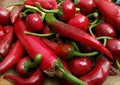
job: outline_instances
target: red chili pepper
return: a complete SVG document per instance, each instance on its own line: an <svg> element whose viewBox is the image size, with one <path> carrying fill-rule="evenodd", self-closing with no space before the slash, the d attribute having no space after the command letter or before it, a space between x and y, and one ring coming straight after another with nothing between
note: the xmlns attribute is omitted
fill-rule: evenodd
<svg viewBox="0 0 120 85"><path fill-rule="evenodd" d="M46 38L43 38L42 36L41 40L45 43L46 47L47 45L56 55L65 60L67 60L75 56L81 56L79 57L86 56L84 57L89 56L93 56L98 54L98 52L94 51L96 52L86 53L81 53L75 50L74 46L72 45L74 44L68 43L60 43L60 44L56 42L54 42Z"/></svg>
<svg viewBox="0 0 120 85"><path fill-rule="evenodd" d="M49 14L46 14L45 20L48 25L49 26L56 32L63 36L77 41L81 43L83 43L92 47L95 49L100 51L104 53L110 58L112 58L112 54L102 45L99 41L92 37L90 35L83 31L75 27L69 25L58 20L53 16L55 15L51 13L47 13Z"/></svg>
<svg viewBox="0 0 120 85"><path fill-rule="evenodd" d="M0 24L5 25L9 23L10 21L10 14L8 10L6 8L0 7Z"/></svg>
<svg viewBox="0 0 120 85"><path fill-rule="evenodd" d="M20 12L24 9L24 6L14 6L12 10L10 12L10 19L12 23L16 23L15 22L19 16Z"/></svg>
<svg viewBox="0 0 120 85"><path fill-rule="evenodd" d="M35 6L37 1L38 2L39 2L42 7L46 9L57 9L58 6L56 0L26 0L25 3L25 4Z"/></svg>
<svg viewBox="0 0 120 85"><path fill-rule="evenodd" d="M41 15L37 13L33 13L35 14L30 14L26 16L26 22L28 26L32 32L40 32L42 30L43 26L43 22L40 17Z"/></svg>
<svg viewBox="0 0 120 85"><path fill-rule="evenodd" d="M40 67L42 70L44 72L51 76L55 75L59 75L58 76L66 79L76 84L86 85L85 83L79 80L74 76L70 74L66 71L65 71L64 67L61 62L59 58L43 43L42 40L41 41L38 37L34 36L27 35L24 33L27 29L28 30L24 22L20 19L18 19L14 25L15 32L18 38L28 53L33 59L35 59L35 55L37 54L41 54L42 55L42 59L40 63ZM52 70L56 68L55 67L59 69L54 70Z"/></svg>
<svg viewBox="0 0 120 85"><path fill-rule="evenodd" d="M68 23L69 24L78 28L78 29L82 29L84 31L88 31L89 25L89 19L85 16L80 13L78 13L78 14L69 20Z"/></svg>
<svg viewBox="0 0 120 85"><path fill-rule="evenodd" d="M38 69L30 76L32 77L26 78L22 78L18 76L10 75L5 75L4 77L5 79L9 79L13 81L15 84L16 85L40 85L44 82L45 78L45 77L42 71Z"/></svg>
<svg viewBox="0 0 120 85"><path fill-rule="evenodd" d="M3 39L6 33L1 24L0 26L0 41Z"/></svg>
<svg viewBox="0 0 120 85"><path fill-rule="evenodd" d="M10 26L9 29L9 31L4 37L1 41L0 44L0 57L5 57L6 55L9 51L13 40L14 34L14 30L12 26Z"/></svg>
<svg viewBox="0 0 120 85"><path fill-rule="evenodd" d="M79 9L80 7L80 13L84 14L85 15L89 14L91 11L92 13L92 11L94 7L94 5L93 0L79 0L77 6Z"/></svg>
<svg viewBox="0 0 120 85"><path fill-rule="evenodd" d="M23 48L19 42L20 41L16 41L16 42L8 54L0 63L0 75L10 69L17 64L18 61L20 60L24 53L24 49Z"/></svg>
<svg viewBox="0 0 120 85"><path fill-rule="evenodd" d="M24 57L20 60L19 61L17 64L16 69L18 73L24 76L30 76L37 67L39 66L41 58L41 55L37 54L39 55L36 55L35 60L33 61L30 56L26 56Z"/></svg>
<svg viewBox="0 0 120 85"><path fill-rule="evenodd" d="M51 29L49 28L47 24L44 24L42 31L43 34L52 33Z"/></svg>
<svg viewBox="0 0 120 85"><path fill-rule="evenodd" d="M80 78L82 80L88 84L89 85L103 85L101 84L105 81L109 74L111 65L112 64L109 60L104 57L102 57L98 59L95 66L93 70L86 75Z"/></svg>
<svg viewBox="0 0 120 85"><path fill-rule="evenodd" d="M104 16L105 20L107 20L107 22L108 22L112 25L118 30L120 30L120 10L119 6L112 2L107 0L93 0L95 4L95 5L100 13ZM102 4L101 5L101 3L102 3ZM108 10L109 9L111 10Z"/></svg>

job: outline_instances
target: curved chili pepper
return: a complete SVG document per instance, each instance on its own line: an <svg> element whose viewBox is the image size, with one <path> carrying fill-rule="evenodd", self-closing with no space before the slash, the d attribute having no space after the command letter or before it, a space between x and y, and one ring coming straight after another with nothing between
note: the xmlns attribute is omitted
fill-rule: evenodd
<svg viewBox="0 0 120 85"><path fill-rule="evenodd" d="M38 2L39 2L42 7L46 9L57 9L58 6L56 0L26 0L25 3L25 4L35 6L37 1Z"/></svg>
<svg viewBox="0 0 120 85"><path fill-rule="evenodd" d="M100 51L106 54L109 58L113 58L111 53L102 45L99 41L92 37L90 35L83 31L77 28L67 24L60 21L55 18L54 14L50 13L46 14L45 20L48 25L49 26L56 32L63 36L77 41L81 43L83 43L92 47L95 49Z"/></svg>
<svg viewBox="0 0 120 85"><path fill-rule="evenodd" d="M18 73L24 76L30 76L37 67L39 66L41 58L42 58L42 56L38 54L38 56L37 54L34 61L29 57L31 56L27 56L21 59L17 64L16 69Z"/></svg>
<svg viewBox="0 0 120 85"><path fill-rule="evenodd" d="M24 6L14 6L12 10L10 12L10 19L13 24L17 19L18 18L20 13L24 8Z"/></svg>
<svg viewBox="0 0 120 85"><path fill-rule="evenodd" d="M86 75L80 78L82 80L88 84L89 85L103 85L101 84L105 81L109 74L112 63L107 59L104 57L100 57L97 61L95 66L93 70Z"/></svg>
<svg viewBox="0 0 120 85"><path fill-rule="evenodd" d="M64 78L76 84L86 85L85 83L79 80L79 79L72 75L67 72L64 67L62 63L58 57L42 42L43 41L38 38L39 37L27 35L24 33L27 29L29 31L26 26L25 23L26 22L24 22L20 19L18 19L14 25L15 32L18 38L26 50L30 56L34 59L36 54L40 54L42 55L42 59L40 63L40 68L41 68L43 72L47 73L49 76L53 76L56 75L60 77Z"/></svg>
<svg viewBox="0 0 120 85"><path fill-rule="evenodd" d="M4 77L5 79L9 79L13 81L15 84L16 85L40 85L44 82L45 78L45 76L41 70L37 69L31 76L32 77L26 78L22 78L18 76L10 75L5 75Z"/></svg>
<svg viewBox="0 0 120 85"><path fill-rule="evenodd" d="M85 56L83 57L89 56L93 56L98 54L100 52L94 51L96 52L86 53L81 53L75 50L75 46L74 48L73 44L69 43L60 43L60 44L52 41L46 38L42 38L44 37L40 38L45 44L47 46L52 50L53 50L54 53L61 58L66 60L71 58L75 56L81 56L79 57Z"/></svg>
<svg viewBox="0 0 120 85"><path fill-rule="evenodd" d="M18 61L20 60L24 53L24 49L23 48L19 42L20 41L16 41L15 46L14 44L14 48L13 46L12 48L8 54L0 63L0 75L8 70L17 64Z"/></svg>
<svg viewBox="0 0 120 85"><path fill-rule="evenodd" d="M9 51L13 40L14 34L14 30L12 26L10 26L9 29L9 31L4 37L1 41L0 44L0 57L5 57L5 56L8 52Z"/></svg>
<svg viewBox="0 0 120 85"><path fill-rule="evenodd" d="M120 30L120 18L119 20L120 16L119 17L120 14L120 10L119 6L112 2L107 0L99 0L101 1L97 0L93 0L99 12L104 16L105 20L115 27L117 30ZM102 4L101 5L101 3L102 3ZM108 10L109 9L111 10Z"/></svg>
<svg viewBox="0 0 120 85"><path fill-rule="evenodd" d="M3 28L1 24L0 27L0 40L2 40L4 38L5 34L6 34L4 29Z"/></svg>

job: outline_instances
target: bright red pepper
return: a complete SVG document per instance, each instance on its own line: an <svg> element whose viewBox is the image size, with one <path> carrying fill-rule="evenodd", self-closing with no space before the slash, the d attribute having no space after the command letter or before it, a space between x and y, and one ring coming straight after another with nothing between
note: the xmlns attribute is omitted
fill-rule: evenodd
<svg viewBox="0 0 120 85"><path fill-rule="evenodd" d="M26 77L30 76L37 67L39 66L41 58L41 55L37 54L39 55L36 55L35 60L32 60L30 56L26 56L24 57L20 60L19 61L16 66L16 69L18 73Z"/></svg>
<svg viewBox="0 0 120 85"><path fill-rule="evenodd" d="M92 37L90 35L83 31L77 28L67 24L60 21L55 18L54 14L50 13L49 13L47 14L46 15L45 20L48 25L49 26L56 32L61 35L68 38L75 40L81 43L83 43L92 47L95 49L100 51L104 53L110 58L112 58L112 54L108 51L109 50L105 48L99 41Z"/></svg>
<svg viewBox="0 0 120 85"><path fill-rule="evenodd" d="M50 76L58 75L58 76L66 79L76 84L86 85L85 83L79 80L74 76L70 74L66 71L65 71L64 67L61 62L59 58L43 43L42 40L41 41L38 37L34 36L27 35L23 32L28 31L30 31L27 28L27 27L24 22L20 19L18 19L14 25L15 32L18 38L28 53L33 59L35 59L35 55L37 54L41 54L42 55L42 59L40 63L40 67L42 70L43 71L49 75ZM55 69L55 74L53 70L53 68L54 70L56 66L58 68L57 71Z"/></svg>
<svg viewBox="0 0 120 85"><path fill-rule="evenodd" d="M9 27L9 32L7 33L1 41L0 44L0 57L5 57L6 55L9 51L14 37L14 30L12 26Z"/></svg>
<svg viewBox="0 0 120 85"><path fill-rule="evenodd" d="M10 21L10 13L6 8L0 7L0 24L5 25L7 25Z"/></svg>
<svg viewBox="0 0 120 85"><path fill-rule="evenodd" d="M19 16L20 12L24 9L24 6L14 6L12 10L10 12L10 19L12 23L16 23L15 22Z"/></svg>
<svg viewBox="0 0 120 85"><path fill-rule="evenodd" d="M28 26L30 29L30 31L35 32L40 32L42 30L43 26L43 22L41 18L39 17L42 16L38 13L32 13L34 14L30 14L26 16L26 22Z"/></svg>
<svg viewBox="0 0 120 85"><path fill-rule="evenodd" d="M69 24L78 28L78 29L82 29L84 31L88 31L89 25L89 19L87 17L80 13L79 13L76 15L68 21L68 25Z"/></svg>
<svg viewBox="0 0 120 85"><path fill-rule="evenodd" d="M39 2L42 7L46 9L57 9L58 6L56 0L26 0L25 3L25 4L35 6L37 1L38 2Z"/></svg>
<svg viewBox="0 0 120 85"><path fill-rule="evenodd" d="M40 85L44 82L45 78L45 76L41 70L37 69L31 76L32 77L26 78L22 78L18 76L10 75L5 75L4 77L5 79L9 79L13 81L15 84L16 85Z"/></svg>
<svg viewBox="0 0 120 85"><path fill-rule="evenodd" d="M98 59L95 66L93 70L86 75L80 78L82 80L88 84L89 85L103 85L101 84L105 81L109 74L112 63L107 59L104 57L102 57Z"/></svg>
<svg viewBox="0 0 120 85"><path fill-rule="evenodd" d="M112 2L107 0L93 0L95 4L95 5L100 13L104 16L105 20L115 27L117 30L120 30L120 10L119 6ZM101 5L101 3L102 3L102 4ZM111 10L108 10L109 9Z"/></svg>
<svg viewBox="0 0 120 85"><path fill-rule="evenodd" d="M10 69L17 64L17 63L22 57L24 53L24 49L23 48L19 42L20 41L16 41L16 42L10 51L7 55L0 63L0 75Z"/></svg>
<svg viewBox="0 0 120 85"><path fill-rule="evenodd" d="M57 42L59 43L55 42L54 42L46 38L43 38L42 36L41 40L46 44L44 45L48 46L56 55L65 60L67 60L74 57L75 56L81 56L79 57L86 56L84 57L89 56L93 56L98 54L98 52L85 53L81 53L75 50L74 46L70 43L61 43Z"/></svg>

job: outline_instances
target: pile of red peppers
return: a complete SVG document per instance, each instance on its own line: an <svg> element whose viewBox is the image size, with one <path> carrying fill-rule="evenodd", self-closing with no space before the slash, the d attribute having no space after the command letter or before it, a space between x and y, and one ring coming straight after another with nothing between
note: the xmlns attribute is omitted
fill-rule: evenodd
<svg viewBox="0 0 120 85"><path fill-rule="evenodd" d="M102 85L108 76L113 76L117 74L111 68L115 68L120 71L120 39L119 41L120 35L120 11L119 4L111 0L27 0L23 3L19 3L9 4L4 8L0 7L0 75L4 74L7 71L14 68L19 75L20 76L12 75L4 75L3 79L4 78L13 81L17 85L47 85L45 82L49 79L56 78L56 80L61 81L58 83L65 85ZM7 7L11 7L9 6L14 6L12 10L8 11Z"/></svg>

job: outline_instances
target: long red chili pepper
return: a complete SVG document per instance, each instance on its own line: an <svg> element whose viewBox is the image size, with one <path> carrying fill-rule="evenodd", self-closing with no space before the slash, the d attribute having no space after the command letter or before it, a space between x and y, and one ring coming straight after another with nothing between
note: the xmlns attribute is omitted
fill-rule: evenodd
<svg viewBox="0 0 120 85"><path fill-rule="evenodd" d="M114 26L115 28L116 26L116 29L120 30L120 10L119 6L112 2L108 0L93 0L95 4L95 5L100 13L102 14L107 21L108 22ZM102 3L102 4L101 5L101 3ZM108 10L109 9L111 10Z"/></svg>
<svg viewBox="0 0 120 85"><path fill-rule="evenodd" d="M14 30L12 26L9 26L9 30L8 28L9 31L4 37L1 41L0 44L0 57L5 57L5 56L8 52L10 49L11 44L13 40L14 34Z"/></svg>
<svg viewBox="0 0 120 85"><path fill-rule="evenodd" d="M9 79L13 81L15 84L16 85L40 85L44 82L45 78L45 77L42 71L38 69L30 76L32 77L26 78L22 78L18 76L10 75L5 75L4 77L5 79Z"/></svg>
<svg viewBox="0 0 120 85"><path fill-rule="evenodd" d="M81 53L75 50L75 48L72 43L60 43L60 44L56 42L54 42L46 38L42 38L44 37L40 38L51 50L53 50L54 53L61 58L66 60L71 58L75 56L81 56L79 57L85 56L83 57L89 56L93 56L98 54L98 52L97 51L89 53Z"/></svg>
<svg viewBox="0 0 120 85"><path fill-rule="evenodd" d="M103 85L101 84L105 81L109 74L110 70L110 68L112 64L109 60L104 57L102 57L98 59L96 65L94 69L86 75L80 78L82 80L88 84L89 85Z"/></svg>
<svg viewBox="0 0 120 85"><path fill-rule="evenodd" d="M90 35L83 31L77 28L64 23L60 21L55 18L54 14L50 13L46 14L45 20L48 25L49 26L56 32L63 36L77 41L81 43L83 43L92 47L95 49L100 51L104 53L110 58L112 58L112 54L102 45L99 41L92 37Z"/></svg>
<svg viewBox="0 0 120 85"><path fill-rule="evenodd" d="M20 41L16 41L15 45L14 46L10 51L6 57L0 62L0 75L8 70L17 64L17 63L23 55L24 54L24 50L20 43L18 42Z"/></svg>
<svg viewBox="0 0 120 85"><path fill-rule="evenodd" d="M58 76L66 79L76 84L82 85L86 85L85 83L79 80L74 76L68 73L65 69L59 58L42 42L38 37L34 36L27 35L23 32L27 31L28 31L28 30L24 22L20 19L18 19L14 25L15 32L18 38L26 50L30 56L34 59L36 54L40 54L42 55L42 59L40 63L40 67L42 70L43 71L49 75L53 76L54 75L58 75ZM56 70L54 69L57 68ZM60 71L60 75L59 73Z"/></svg>

